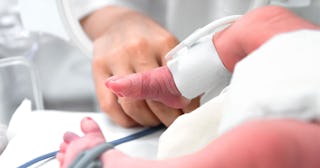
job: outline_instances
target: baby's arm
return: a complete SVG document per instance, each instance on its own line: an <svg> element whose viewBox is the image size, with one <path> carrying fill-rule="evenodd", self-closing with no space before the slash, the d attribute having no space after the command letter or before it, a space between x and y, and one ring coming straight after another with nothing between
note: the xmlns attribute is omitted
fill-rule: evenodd
<svg viewBox="0 0 320 168"><path fill-rule="evenodd" d="M213 37L212 41L222 62L227 69L232 72L236 63L258 48L264 43L272 37L281 33L304 29L316 29L320 28L306 21L284 8L273 6L267 6L252 11L245 15L228 28L218 33ZM116 95L121 96L142 99L146 98L156 100L175 108L181 108L187 105L190 101L184 97L177 88L170 71L167 66L163 66L150 71L122 77L117 76L109 79L106 84L108 88L112 90Z"/></svg>
<svg viewBox="0 0 320 168"><path fill-rule="evenodd" d="M104 167L132 167L147 168L151 167L156 168L170 167L174 168L177 167L192 168L197 167L252 168L307 168L320 167L320 160L317 158L320 151L320 129L319 125L295 120L258 120L245 123L227 132L213 141L201 150L189 155L169 159L159 160L149 160L131 157L115 149L105 152L101 157ZM62 167L67 167L77 155L81 151L89 148L105 141L102 132L96 123L91 118L84 118L81 123L81 127L85 135L81 137L71 133L66 133L59 153L57 157Z"/></svg>
<svg viewBox="0 0 320 168"><path fill-rule="evenodd" d="M199 165L196 167L226 167L251 168L258 167L273 168L316 167L320 167L320 162L317 157L320 150L320 129L319 125L291 120L260 120L246 123L232 130L211 143L203 150L188 156L176 160L175 162L186 164L176 167L189 167L186 165Z"/></svg>
<svg viewBox="0 0 320 168"><path fill-rule="evenodd" d="M303 29L319 29L319 27L307 21L291 12L285 8L277 6L265 6L252 11L246 14L240 19L228 28L218 33L213 37L213 41L216 47L220 57L225 66L228 70L233 71L235 64L241 60L259 47L271 38L279 34Z"/></svg>

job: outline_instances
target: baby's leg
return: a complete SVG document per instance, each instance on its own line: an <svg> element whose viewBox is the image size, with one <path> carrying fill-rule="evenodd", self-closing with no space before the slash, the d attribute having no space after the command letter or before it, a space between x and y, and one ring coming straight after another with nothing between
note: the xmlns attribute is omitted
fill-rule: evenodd
<svg viewBox="0 0 320 168"><path fill-rule="evenodd" d="M85 136L81 137L71 132L66 132L63 138L64 142L60 145L60 150L56 157L60 163L60 167L65 168L69 166L77 156L80 152L84 151L104 142L106 141L98 125L95 121L88 117L81 120L81 128ZM149 164L150 161L144 160L137 158L130 157L126 155L118 150L113 149L106 152L102 155L101 159L103 163L104 167L136 167L133 165L138 165L142 164L147 166L153 164Z"/></svg>
<svg viewBox="0 0 320 168"><path fill-rule="evenodd" d="M258 120L245 123L226 133L214 141L202 150L193 154L171 159L159 160L145 160L126 156L118 151L114 151L106 152L102 157L106 167L132 167L147 168L151 167L156 168L170 167L175 168L175 167L192 168L197 167L238 168L316 168L320 167L320 161L318 157L320 152L320 126L318 125L294 120Z"/></svg>
<svg viewBox="0 0 320 168"><path fill-rule="evenodd" d="M248 168L316 168L320 167L320 161L319 157L320 149L320 126L318 125L295 120L282 120L260 120L248 122L224 134L199 152L174 160L177 167L201 167Z"/></svg>
<svg viewBox="0 0 320 168"><path fill-rule="evenodd" d="M181 157L163 160L148 160L130 157L117 150L111 150L103 154L101 158L105 167L132 167L147 168L151 167L155 168L170 167L181 167L188 168L199 167L250 168L287 168L312 168L320 167L320 161L317 156L320 152L320 127L319 125L292 120L259 120L245 123L226 133L211 143L201 151ZM66 167L75 157L82 150L87 149L100 143L104 142L104 138L97 124L93 120L85 119L81 124L85 136L80 138L72 134L64 136L64 142L61 147L61 151L57 157L61 163L62 167Z"/></svg>

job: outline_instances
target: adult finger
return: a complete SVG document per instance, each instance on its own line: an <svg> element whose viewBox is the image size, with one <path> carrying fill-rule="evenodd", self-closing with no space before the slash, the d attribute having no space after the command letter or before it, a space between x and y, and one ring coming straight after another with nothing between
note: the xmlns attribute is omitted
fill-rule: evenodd
<svg viewBox="0 0 320 168"><path fill-rule="evenodd" d="M176 118L182 114L181 110L179 109L171 108L167 106L162 103L148 99L144 99L146 104L147 104L152 113L164 124L167 126L171 125L171 124ZM160 61L156 59L156 56L152 57L148 56L150 57L144 58L146 57L142 57L140 61L136 62L134 62L134 68L136 72L144 72L149 71L152 69L158 68L160 66L159 62ZM150 52L149 54L155 54ZM158 74L153 74L156 75ZM146 89L148 88L143 88Z"/></svg>
<svg viewBox="0 0 320 168"><path fill-rule="evenodd" d="M177 109L169 107L160 102L155 101L151 100L146 100L147 103L150 108L157 117L161 122L162 123L167 126L170 126L176 118L180 116L180 115L184 113L180 110L182 109Z"/></svg>
<svg viewBox="0 0 320 168"><path fill-rule="evenodd" d="M168 34L163 36L162 35L161 41L160 39L162 46L161 44L161 49L159 53L160 60L161 64L161 66L166 65L167 61L165 58L165 57L169 51L175 47L178 43L178 41L175 37L170 34Z"/></svg>
<svg viewBox="0 0 320 168"><path fill-rule="evenodd" d="M107 114L113 121L120 125L124 127L130 127L138 125L135 121L125 114L121 107L118 103L117 96L114 95L109 89L105 87L104 83L107 78L111 76L111 72L106 68L107 66L103 57L95 57L93 60L93 66L92 64L94 83L95 81L95 88L97 97L101 110Z"/></svg>
<svg viewBox="0 0 320 168"><path fill-rule="evenodd" d="M147 126L151 126L159 124L160 122L157 118L151 111L147 105L143 100L139 100L128 98L122 98L120 94L120 98L118 95L118 99L117 102L121 107L122 108L124 113L135 121L141 125ZM132 74L134 70L133 69L132 67L117 66L112 69L113 74L122 75Z"/></svg>
<svg viewBox="0 0 320 168"><path fill-rule="evenodd" d="M191 101L187 106L182 109L183 113L187 113L191 112L200 106L200 98L202 97L198 96L200 97L197 97L191 100Z"/></svg>
<svg viewBox="0 0 320 168"><path fill-rule="evenodd" d="M138 123L141 125L148 126L154 126L160 124L160 120L155 116L148 106L144 100L140 100L124 97L119 97L118 99L119 103L123 109L125 113Z"/></svg>

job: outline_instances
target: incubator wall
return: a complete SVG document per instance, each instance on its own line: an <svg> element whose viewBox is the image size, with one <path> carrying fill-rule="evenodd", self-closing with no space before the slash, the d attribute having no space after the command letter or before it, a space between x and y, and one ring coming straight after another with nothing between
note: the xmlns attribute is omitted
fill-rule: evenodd
<svg viewBox="0 0 320 168"><path fill-rule="evenodd" d="M23 99L28 99L32 101L34 109L42 109L43 107L42 99L40 90L38 86L37 79L34 68L32 64L32 59L37 51L37 44L36 39L33 38L29 32L23 29L21 23L16 5L16 1L12 0L12 1L5 0L0 2L0 123L7 125L12 115Z"/></svg>
<svg viewBox="0 0 320 168"><path fill-rule="evenodd" d="M33 105L33 109L42 109L43 107L41 92L39 88L37 79L34 68L26 58L22 56L16 56L14 57L0 58L0 115L1 113L0 119L0 123L7 125L16 109L21 103L25 99L30 99Z"/></svg>

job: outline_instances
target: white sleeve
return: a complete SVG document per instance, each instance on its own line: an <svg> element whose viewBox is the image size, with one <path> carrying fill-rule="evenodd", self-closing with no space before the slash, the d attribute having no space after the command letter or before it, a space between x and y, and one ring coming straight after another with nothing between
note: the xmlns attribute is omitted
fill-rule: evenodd
<svg viewBox="0 0 320 168"><path fill-rule="evenodd" d="M122 0L71 0L71 3L74 8L72 10L74 17L78 19L79 20L94 11L109 5L113 5L126 6L131 6L131 2L126 1Z"/></svg>
<svg viewBox="0 0 320 168"><path fill-rule="evenodd" d="M144 12L148 7L151 2L148 0L70 0L71 6L75 8L73 10L72 8L73 16L79 20L84 17L88 15L92 12L96 10L100 9L106 6L113 5L121 6L126 7L131 9L136 10L140 12Z"/></svg>

